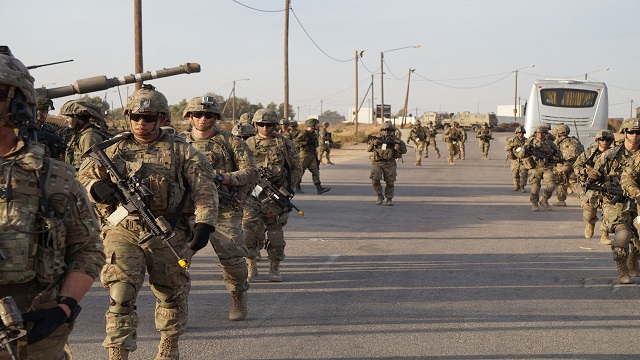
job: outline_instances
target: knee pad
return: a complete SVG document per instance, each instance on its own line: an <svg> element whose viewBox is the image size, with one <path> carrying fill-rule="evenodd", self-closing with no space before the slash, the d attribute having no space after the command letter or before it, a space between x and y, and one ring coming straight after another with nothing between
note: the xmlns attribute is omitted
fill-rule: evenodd
<svg viewBox="0 0 640 360"><path fill-rule="evenodd" d="M109 312L116 314L129 314L134 312L135 308L135 296L136 292L135 288L132 284L124 282L117 282L109 286L110 300Z"/></svg>
<svg viewBox="0 0 640 360"><path fill-rule="evenodd" d="M628 248L625 248L614 246L612 248L613 257L614 261L618 262L619 261L626 261L628 257Z"/></svg>
<svg viewBox="0 0 640 360"><path fill-rule="evenodd" d="M614 247L627 248L630 240L632 236L631 232L623 225L617 225L615 229L613 244Z"/></svg>

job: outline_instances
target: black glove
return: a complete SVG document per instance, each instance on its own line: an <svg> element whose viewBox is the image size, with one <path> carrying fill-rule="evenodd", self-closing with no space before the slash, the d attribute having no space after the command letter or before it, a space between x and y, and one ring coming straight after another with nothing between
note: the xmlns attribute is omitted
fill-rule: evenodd
<svg viewBox="0 0 640 360"><path fill-rule="evenodd" d="M33 327L28 332L27 338L28 344L33 344L47 337L59 327L67 321L67 316L64 310L61 307L57 306L49 309L44 309L28 312L22 315L25 322L26 320L34 323Z"/></svg>
<svg viewBox="0 0 640 360"><path fill-rule="evenodd" d="M116 199L116 195L119 190L117 185L110 181L99 181L94 184L91 188L91 196L95 199L97 203L111 203Z"/></svg>
<svg viewBox="0 0 640 360"><path fill-rule="evenodd" d="M209 237L211 233L215 231L215 227L205 223L196 223L193 233L193 237L187 244L188 248L195 252L196 252L205 247L209 241Z"/></svg>

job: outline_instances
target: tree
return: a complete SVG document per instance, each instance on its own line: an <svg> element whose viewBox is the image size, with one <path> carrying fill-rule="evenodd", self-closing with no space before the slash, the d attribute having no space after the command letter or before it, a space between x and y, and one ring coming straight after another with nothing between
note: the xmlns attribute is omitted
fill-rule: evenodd
<svg viewBox="0 0 640 360"><path fill-rule="evenodd" d="M290 118L290 119L294 119L296 114L293 110L293 107L290 103L288 107L289 109L288 113ZM284 114L284 103L281 103L278 107L278 113L280 114Z"/></svg>
<svg viewBox="0 0 640 360"><path fill-rule="evenodd" d="M330 110L325 110L321 115L321 116L325 116L336 117L341 115L336 111Z"/></svg>
<svg viewBox="0 0 640 360"><path fill-rule="evenodd" d="M172 122L176 122L183 119L183 113L186 108L187 104L188 103L186 99L182 99L179 103L174 105L170 105L169 107L171 114L171 120Z"/></svg>
<svg viewBox="0 0 640 360"><path fill-rule="evenodd" d="M92 97L90 97L87 95L83 95L79 100L83 101L96 106L100 108L103 115L107 114L110 108L109 104L100 97L96 96Z"/></svg>

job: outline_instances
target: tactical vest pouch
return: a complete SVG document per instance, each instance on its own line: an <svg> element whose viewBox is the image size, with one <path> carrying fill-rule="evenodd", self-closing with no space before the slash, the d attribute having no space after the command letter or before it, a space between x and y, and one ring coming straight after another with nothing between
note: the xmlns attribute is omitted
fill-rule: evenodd
<svg viewBox="0 0 640 360"><path fill-rule="evenodd" d="M35 270L37 279L40 283L47 284L51 283L58 275L64 272L65 268L65 261L66 244L65 246L66 230L64 224L61 220L53 218L42 218L43 230L48 230L39 235L40 239L37 244L37 248L35 264Z"/></svg>
<svg viewBox="0 0 640 360"><path fill-rule="evenodd" d="M532 169L536 168L536 163L532 156L530 156L523 159L523 163L526 169Z"/></svg>

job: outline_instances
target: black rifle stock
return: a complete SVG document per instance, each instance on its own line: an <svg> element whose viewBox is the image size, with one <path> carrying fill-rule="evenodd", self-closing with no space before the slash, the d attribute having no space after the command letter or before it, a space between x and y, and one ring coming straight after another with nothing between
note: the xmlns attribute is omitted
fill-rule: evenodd
<svg viewBox="0 0 640 360"><path fill-rule="evenodd" d="M281 215L284 213L291 212L294 208L298 213L298 214L304 217L304 212L292 203L290 199L289 194L284 194L272 183L270 179L275 177L275 174L269 169L265 167L259 167L258 170L259 174L257 187L258 186L264 191L266 191L268 198L272 200L282 211Z"/></svg>
<svg viewBox="0 0 640 360"><path fill-rule="evenodd" d="M586 193L587 190L593 190L608 194L613 196L609 203L614 204L618 202L621 197L626 197L622 188L620 184L608 183L604 185L600 185L592 183L587 183L584 188ZM625 209L628 205L630 204L625 204Z"/></svg>
<svg viewBox="0 0 640 360"><path fill-rule="evenodd" d="M116 184L119 190L117 197L121 203L117 210L109 216L108 220L111 224L116 225L122 221L129 213L137 212L141 220L146 224L149 229L148 233L142 234L138 242L142 244L155 236L160 236L163 243L167 245L178 260L178 264L183 268L187 269L190 265L187 260L181 257L169 241L175 234L169 222L162 216L155 217L143 199L146 196L154 194L135 176L130 179L125 178L117 169L112 161L106 154L103 149L111 145L116 141L106 141L92 146L86 155L96 161L108 171L116 180Z"/></svg>

